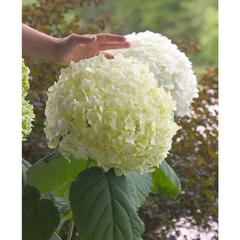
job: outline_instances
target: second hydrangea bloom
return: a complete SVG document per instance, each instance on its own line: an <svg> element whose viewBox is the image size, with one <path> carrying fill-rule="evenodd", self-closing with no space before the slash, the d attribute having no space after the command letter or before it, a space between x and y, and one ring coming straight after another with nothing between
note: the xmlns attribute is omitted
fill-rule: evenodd
<svg viewBox="0 0 240 240"><path fill-rule="evenodd" d="M129 171L134 171L143 173L153 171L166 158L167 154L171 147L173 137L178 129L178 127L173 118L173 112L175 108L175 103L170 94L166 92L163 88L159 88L156 80L146 65L137 62L130 58L125 59L120 57L111 61L106 60L102 55L91 59L81 61L78 63L73 63L67 68L62 70L59 81L52 86L49 90L49 98L46 107L46 126L45 130L50 147L54 148L58 146L60 151L67 156L87 160L92 159L100 166L106 169L113 168L118 175Z"/></svg>
<svg viewBox="0 0 240 240"><path fill-rule="evenodd" d="M188 114L193 98L197 98L198 93L196 77L192 69L192 65L191 63L184 53L179 50L176 45L171 42L168 38L158 33L154 33L149 31L145 31L147 32L133 33L126 36L127 40L131 43L131 48L126 49L114 50L112 52L114 55L119 54L125 57L132 57L136 60L142 63L149 65L151 71L154 75L158 82L159 86L164 88L166 91L170 92L173 98L176 102L176 112L178 116L183 116Z"/></svg>

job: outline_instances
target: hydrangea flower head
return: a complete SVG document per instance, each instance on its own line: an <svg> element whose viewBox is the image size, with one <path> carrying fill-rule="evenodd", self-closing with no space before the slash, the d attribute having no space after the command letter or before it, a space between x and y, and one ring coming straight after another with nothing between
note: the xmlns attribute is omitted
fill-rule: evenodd
<svg viewBox="0 0 240 240"><path fill-rule="evenodd" d="M178 116L183 116L188 114L189 110L192 100L198 96L198 93L196 77L192 69L192 65L191 63L184 53L179 50L176 45L171 42L168 38L158 33L154 33L149 31L145 31L147 32L133 33L126 36L127 40L131 43L131 47L127 49L112 50L110 53L123 55L125 57L132 57L142 63L149 65L151 71L154 75L158 82L159 86L163 87L166 91L170 92L173 98L176 102L176 106L177 110L176 112Z"/></svg>
<svg viewBox="0 0 240 240"><path fill-rule="evenodd" d="M24 64L24 60L22 60L22 139L25 140L26 140L26 138L31 132L33 124L32 124L34 120L35 116L33 112L33 108L29 101L24 98L28 95L27 94L29 89L29 82L28 80L30 72L29 68Z"/></svg>
<svg viewBox="0 0 240 240"><path fill-rule="evenodd" d="M80 61L79 63L72 63L67 69L62 69L59 81L54 84L49 90L49 94L45 112L46 116L45 131L48 141L49 147L54 148L58 146L59 150L67 157L73 157L78 159L93 160L100 166L106 169L114 168L116 174L119 175L129 171L143 172L150 172L165 159L171 147L172 139L178 129L178 127L173 118L173 111L175 108L175 103L170 94L166 92L163 88L159 88L156 80L147 66L136 61L130 58L121 58L110 60L105 59L102 55L93 58Z"/></svg>

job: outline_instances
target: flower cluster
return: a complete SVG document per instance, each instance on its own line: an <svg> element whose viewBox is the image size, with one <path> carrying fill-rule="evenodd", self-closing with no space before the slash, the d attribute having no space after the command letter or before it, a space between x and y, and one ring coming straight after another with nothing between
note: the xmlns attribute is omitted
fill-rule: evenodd
<svg viewBox="0 0 240 240"><path fill-rule="evenodd" d="M122 55L125 57L132 57L142 63L148 64L152 73L153 73L159 84L159 86L163 87L166 91L170 92L173 98L176 102L176 106L177 110L176 112L178 116L183 116L187 114L193 99L197 97L198 93L196 77L193 72L191 63L184 53L179 50L176 45L171 43L172 42L168 38L157 33L148 31L144 32L138 33L133 33L126 36L127 40L131 43L131 47L127 49L114 50L110 51L115 55Z"/></svg>
<svg viewBox="0 0 240 240"><path fill-rule="evenodd" d="M68 157L73 157L78 159L93 160L105 169L114 168L116 174L122 174L129 171L134 171L143 173L152 171L166 158L167 154L171 147L173 137L178 129L178 127L173 118L173 112L175 109L175 103L170 94L163 89L158 87L157 81L149 70L148 66L140 63L131 58L124 58L120 57L109 61L102 56L80 61L79 63L73 63L67 68L61 70L61 74L59 80L49 90L48 99L45 112L46 116L45 131L48 141L49 147L53 148L58 147L63 154Z"/></svg>
<svg viewBox="0 0 240 240"><path fill-rule="evenodd" d="M35 117L34 113L33 112L33 108L29 101L24 98L28 95L27 94L29 89L29 83L28 79L30 71L28 67L25 65L23 59L22 62L22 139L26 141L26 137L31 133L32 127L32 123Z"/></svg>

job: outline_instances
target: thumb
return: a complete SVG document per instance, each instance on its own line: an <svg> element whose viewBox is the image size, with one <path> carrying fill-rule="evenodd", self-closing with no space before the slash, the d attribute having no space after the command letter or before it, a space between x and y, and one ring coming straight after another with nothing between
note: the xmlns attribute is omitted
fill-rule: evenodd
<svg viewBox="0 0 240 240"><path fill-rule="evenodd" d="M98 38L94 35L83 35L74 34L70 35L70 41L74 44L86 44L91 42L97 39Z"/></svg>

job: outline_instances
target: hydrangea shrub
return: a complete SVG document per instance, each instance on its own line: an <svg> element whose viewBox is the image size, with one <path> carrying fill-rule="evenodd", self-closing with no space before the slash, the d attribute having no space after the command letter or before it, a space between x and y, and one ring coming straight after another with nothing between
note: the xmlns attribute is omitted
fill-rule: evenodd
<svg viewBox="0 0 240 240"><path fill-rule="evenodd" d="M109 61L101 55L72 64L61 71L59 79L49 90L45 113L46 117L45 126L45 131L49 147L57 150L31 166L24 162L23 175L23 240L40 240L61 239L58 234L63 223L71 219L67 240L72 239L73 228L75 224L81 240L140 240L144 230L144 224L138 215L137 210L144 203L150 192L157 193L164 197L174 199L181 193L181 184L175 172L164 160L172 146L172 139L179 127L174 120L175 111L180 116L187 114L193 98L197 96L196 78L193 72L188 58L182 53L166 38L159 34L146 32L127 36L133 47L129 49L117 51L115 59ZM31 131L33 116L32 107L25 98L29 87L28 79L29 69L23 64L23 116L25 116L25 137Z"/></svg>

